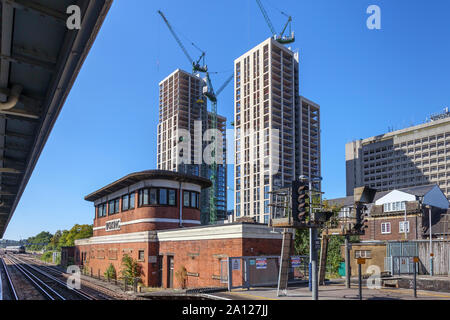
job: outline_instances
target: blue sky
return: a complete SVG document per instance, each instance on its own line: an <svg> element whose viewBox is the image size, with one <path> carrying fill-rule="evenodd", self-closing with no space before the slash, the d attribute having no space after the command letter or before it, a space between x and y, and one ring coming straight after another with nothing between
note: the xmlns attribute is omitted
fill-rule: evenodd
<svg viewBox="0 0 450 320"><path fill-rule="evenodd" d="M94 216L93 205L83 200L85 195L129 173L156 167L156 128L158 120L158 83L176 68L190 69L187 61L156 11L162 9L178 33L193 57L198 53L189 43L193 41L206 52L209 69L221 72L212 78L217 89L232 71L233 60L271 35L254 0L115 0L106 20L69 96L5 234L4 238L15 239L29 237L43 230L52 232L69 228L76 223L92 223ZM279 9L291 14L297 41L291 47L300 51L300 93L321 105L322 173L325 198L345 196L345 142L386 132L389 126L398 129L423 122L428 115L450 105L450 0L397 0L393 1L335 0L262 0L277 30L286 22ZM218 111L231 121L233 117L233 92L231 84L220 96ZM366 8L373 3L381 7L382 30L368 30ZM233 196L229 191L229 208L233 206ZM232 169L227 176L232 186Z"/></svg>

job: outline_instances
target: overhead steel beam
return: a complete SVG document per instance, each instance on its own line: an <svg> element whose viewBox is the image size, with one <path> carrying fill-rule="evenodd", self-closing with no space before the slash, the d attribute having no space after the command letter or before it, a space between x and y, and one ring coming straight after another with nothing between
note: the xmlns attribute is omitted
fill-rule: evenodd
<svg viewBox="0 0 450 320"><path fill-rule="evenodd" d="M14 8L21 10L29 11L39 15L40 16L51 19L56 22L65 26L66 25L67 15L61 12L44 6L40 4L34 2L30 0L2 0L3 4L7 3Z"/></svg>
<svg viewBox="0 0 450 320"><path fill-rule="evenodd" d="M21 174L22 172L22 171L12 168L0 168L0 173L4 173L17 174Z"/></svg>
<svg viewBox="0 0 450 320"><path fill-rule="evenodd" d="M12 62L20 64L25 64L33 67L37 67L45 70L52 73L55 72L56 66L56 65L51 63L45 62L32 58L17 54L13 55L14 56L8 55L10 56L1 54L0 58L5 61Z"/></svg>
<svg viewBox="0 0 450 320"><path fill-rule="evenodd" d="M0 110L0 114L12 115L15 116L28 118L33 119L39 119L40 117L39 115L34 113L27 110L19 109L11 109L9 110Z"/></svg>

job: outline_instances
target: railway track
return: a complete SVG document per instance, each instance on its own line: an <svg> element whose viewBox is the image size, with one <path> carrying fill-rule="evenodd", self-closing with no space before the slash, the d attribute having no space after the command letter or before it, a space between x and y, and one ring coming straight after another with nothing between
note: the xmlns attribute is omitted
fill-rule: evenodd
<svg viewBox="0 0 450 320"><path fill-rule="evenodd" d="M80 290L68 287L66 283L37 267L30 264L23 260L16 257L8 256L7 259L10 265L20 272L23 277L27 279L42 296L47 300L94 300L96 298Z"/></svg>
<svg viewBox="0 0 450 320"><path fill-rule="evenodd" d="M3 258L0 258L0 263L1 267L3 270L5 278L7 282L7 287L9 288L10 292L10 296L12 300L19 300L16 290L16 289L11 278L11 276L4 262ZM4 299L6 295L5 294L1 292L2 290L1 285L2 287L2 283L1 278L0 276L0 301Z"/></svg>
<svg viewBox="0 0 450 320"><path fill-rule="evenodd" d="M118 293L106 288L81 279L81 284L84 290L81 291L97 300L107 300L124 299L128 298L122 295L116 294ZM34 266L39 269L43 270L47 273L53 275L61 281L66 283L68 277L72 276L71 275L63 271L55 266L49 266L40 261L25 255L19 255L15 258Z"/></svg>

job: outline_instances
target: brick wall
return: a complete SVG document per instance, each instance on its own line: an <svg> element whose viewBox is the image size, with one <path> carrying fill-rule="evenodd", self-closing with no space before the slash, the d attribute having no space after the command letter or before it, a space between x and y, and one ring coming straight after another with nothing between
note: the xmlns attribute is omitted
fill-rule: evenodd
<svg viewBox="0 0 450 320"><path fill-rule="evenodd" d="M364 241L370 240L393 241L397 241L404 240L404 233L399 233L399 226L400 222L404 221L404 215L398 215L396 216L387 216L372 218L368 218L367 226L369 227L365 229L365 234L359 237ZM413 240L422 239L422 217L419 215L407 215L407 221L409 221L409 232L407 235L408 240ZM391 232L387 234L383 234L381 227L382 223L387 223L388 221L391 225Z"/></svg>

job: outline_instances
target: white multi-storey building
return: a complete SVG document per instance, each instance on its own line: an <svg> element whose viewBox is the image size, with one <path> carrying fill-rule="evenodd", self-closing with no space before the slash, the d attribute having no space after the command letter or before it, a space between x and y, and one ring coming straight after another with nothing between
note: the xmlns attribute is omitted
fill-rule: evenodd
<svg viewBox="0 0 450 320"><path fill-rule="evenodd" d="M202 140L206 130L211 127L209 113L207 109L207 100L203 93L203 89L206 85L206 81L199 76L177 69L159 83L159 114L157 150L157 168L161 170L167 170L209 178L211 173L210 166L206 165L203 158L203 152L207 142ZM217 181L214 201L217 209L217 220L223 220L227 218L226 209L226 154L224 150L222 162L218 162L216 175ZM209 223L210 193L209 189L204 189L201 194L201 203L200 208L202 213L201 222ZM226 117L217 115L217 128L222 133L224 149L226 143L225 137L226 123Z"/></svg>
<svg viewBox="0 0 450 320"><path fill-rule="evenodd" d="M450 200L450 112L445 112L431 117L429 122L407 128L368 138L347 143L345 147L347 195L353 195L354 187L368 186L381 191L387 191L402 188L432 184L437 184Z"/></svg>
<svg viewBox="0 0 450 320"><path fill-rule="evenodd" d="M299 95L299 69L298 54L280 44L276 40L269 38L235 60L235 180L234 184L235 196L235 205L234 218L245 217L255 217L257 222L268 223L270 211L270 191L289 185L302 174L312 178L320 176L320 107L313 102Z"/></svg>

